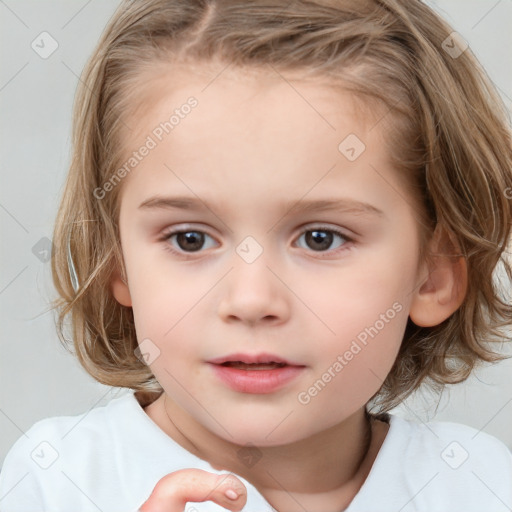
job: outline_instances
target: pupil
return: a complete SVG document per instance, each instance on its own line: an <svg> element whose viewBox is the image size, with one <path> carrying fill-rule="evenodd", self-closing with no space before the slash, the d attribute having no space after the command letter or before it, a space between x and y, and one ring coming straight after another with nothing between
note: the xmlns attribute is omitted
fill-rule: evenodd
<svg viewBox="0 0 512 512"><path fill-rule="evenodd" d="M204 235L200 233L196 232L184 232L177 234L177 241L180 248L195 251L199 250L204 242ZM184 244L181 243L184 242ZM185 246L188 245L188 247Z"/></svg>
<svg viewBox="0 0 512 512"><path fill-rule="evenodd" d="M308 244L312 242L320 244L320 250L329 248L332 242L332 237L333 237L332 233L321 231L314 230L310 231L306 234L306 240Z"/></svg>

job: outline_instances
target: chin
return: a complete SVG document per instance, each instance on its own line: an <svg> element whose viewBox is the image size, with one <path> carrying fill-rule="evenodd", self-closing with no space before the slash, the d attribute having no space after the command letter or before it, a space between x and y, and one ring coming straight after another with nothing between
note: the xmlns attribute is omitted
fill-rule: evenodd
<svg viewBox="0 0 512 512"><path fill-rule="evenodd" d="M302 436L300 431L297 431L292 423L288 424L286 428L276 427L280 422L260 423L257 425L252 425L245 428L240 428L240 425L226 425L226 429L229 433L222 429L218 430L218 425L214 433L228 442L238 445L242 448L250 446L267 447L279 446L289 444L300 440L304 437L309 437L307 433Z"/></svg>

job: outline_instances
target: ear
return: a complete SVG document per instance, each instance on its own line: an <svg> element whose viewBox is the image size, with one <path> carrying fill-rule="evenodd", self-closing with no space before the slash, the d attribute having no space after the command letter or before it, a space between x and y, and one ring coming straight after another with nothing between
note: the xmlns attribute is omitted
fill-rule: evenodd
<svg viewBox="0 0 512 512"><path fill-rule="evenodd" d="M438 225L430 242L428 248L433 254L431 263L423 262L419 275L425 276L418 282L414 292L409 315L413 323L421 327L430 327L438 325L451 316L462 304L467 290L467 266L465 258L461 254L459 246L446 230L442 229Z"/></svg>
<svg viewBox="0 0 512 512"><path fill-rule="evenodd" d="M132 307L132 302L130 293L128 285L125 279L120 273L118 269L116 269L113 274L111 280L111 290L115 299L122 305L128 307Z"/></svg>

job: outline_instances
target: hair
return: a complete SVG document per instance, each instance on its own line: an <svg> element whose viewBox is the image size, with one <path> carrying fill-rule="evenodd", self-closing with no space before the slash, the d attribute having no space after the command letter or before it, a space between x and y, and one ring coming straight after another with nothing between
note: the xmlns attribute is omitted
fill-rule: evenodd
<svg viewBox="0 0 512 512"><path fill-rule="evenodd" d="M87 372L100 383L143 391L163 391L148 367L136 354L137 340L132 309L117 303L108 284L117 269L124 269L118 225L120 186L115 187L100 200L93 191L111 179L123 161L123 137L126 132L126 114L134 109L133 92L144 73L161 65L204 65L215 62L250 71L271 67L277 72L295 72L305 77L322 77L324 82L349 93L377 117L389 119L393 128L385 131L390 157L401 178L422 206L420 224L420 258L431 258L426 246L436 229L449 235L458 251L453 257L466 259L468 285L462 305L447 319L435 327L417 327L409 317L399 352L393 367L373 399L380 412L387 412L426 382L434 389L466 380L476 365L505 359L490 346L508 340L502 330L512 319L512 305L502 297L494 272L501 262L508 285L512 282L511 261L504 258L512 229L512 148L510 122L505 105L469 47L455 46L461 55L446 50L454 46L453 29L430 8L418 0L296 0L289 4L276 0L124 0L114 13L82 75L75 100L71 162L55 224L52 275L59 297L51 306L59 311L57 325L60 341L68 348L73 344L76 356ZM81 286L75 292L68 272L67 239ZM72 343L64 335L66 316L71 315Z"/></svg>

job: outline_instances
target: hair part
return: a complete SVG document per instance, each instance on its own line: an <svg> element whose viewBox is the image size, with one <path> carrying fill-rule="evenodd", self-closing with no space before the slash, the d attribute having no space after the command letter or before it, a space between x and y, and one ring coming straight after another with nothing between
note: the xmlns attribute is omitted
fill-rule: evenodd
<svg viewBox="0 0 512 512"><path fill-rule="evenodd" d="M432 328L418 327L408 320L399 354L388 376L372 400L381 413L391 409L426 382L435 388L465 380L477 364L505 358L491 349L491 344L507 339L500 330L511 322L512 307L501 295L492 274L501 262L509 287L512 280L511 262L505 258L512 222L512 208L506 190L512 191L512 146L505 105L469 48L454 59L441 46L453 29L420 0L299 0L286 5L276 0L235 1L217 0L124 0L113 15L83 73L76 97L73 124L73 153L53 236L56 251L52 263L52 274L59 298L53 303L59 314L57 323L60 340L67 346L64 330L66 317L71 314L72 343L80 363L91 376L103 384L145 391L162 391L149 367L136 357L137 340L132 310L117 303L108 285L114 273L123 267L118 221L122 183L100 200L93 193L114 175L122 161L130 114L144 102L142 81L156 70L182 66L198 71L213 64L251 71L272 70L277 73L298 73L305 79L321 78L330 86L350 93L368 114L390 126L385 136L390 160L418 205L418 223L421 229L421 262L431 257L426 246L436 228L450 234L468 267L468 289L462 306L445 321ZM68 273L66 242L71 233L70 245L81 286L75 293Z"/></svg>

